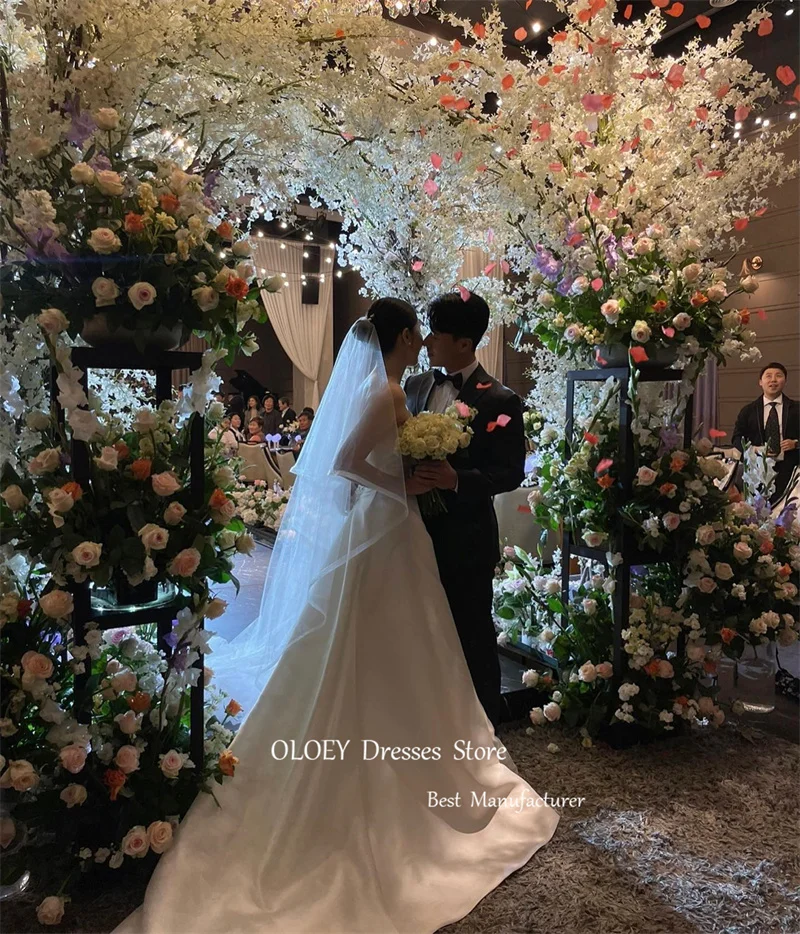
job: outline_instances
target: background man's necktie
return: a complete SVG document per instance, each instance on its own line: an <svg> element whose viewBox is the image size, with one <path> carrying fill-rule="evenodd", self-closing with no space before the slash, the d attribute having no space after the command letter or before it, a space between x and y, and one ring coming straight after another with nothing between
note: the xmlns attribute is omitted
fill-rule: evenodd
<svg viewBox="0 0 800 934"><path fill-rule="evenodd" d="M766 446L769 453L780 453L780 427L777 410L777 403L773 401L769 403L771 409L765 425Z"/></svg>

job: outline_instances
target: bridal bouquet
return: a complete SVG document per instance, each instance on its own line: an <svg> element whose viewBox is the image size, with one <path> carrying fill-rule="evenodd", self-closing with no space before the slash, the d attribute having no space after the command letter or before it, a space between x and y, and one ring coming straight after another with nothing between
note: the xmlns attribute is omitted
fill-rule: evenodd
<svg viewBox="0 0 800 934"><path fill-rule="evenodd" d="M461 401L457 401L442 414L424 412L407 420L399 430L398 447L401 454L411 459L414 465L427 460L443 460L470 444L473 432L469 426L478 412ZM447 511L439 490L432 490L419 497L421 512L426 515L435 515Z"/></svg>

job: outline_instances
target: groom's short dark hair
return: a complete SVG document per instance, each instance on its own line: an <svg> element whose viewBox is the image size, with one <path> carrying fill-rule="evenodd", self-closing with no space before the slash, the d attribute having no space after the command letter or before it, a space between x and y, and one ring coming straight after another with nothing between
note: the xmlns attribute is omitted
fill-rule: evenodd
<svg viewBox="0 0 800 934"><path fill-rule="evenodd" d="M469 338L475 349L488 328L490 313L489 307L485 300L473 292L465 302L459 292L446 294L434 300L430 305L428 311L428 322L431 329L436 332L450 334L456 339Z"/></svg>

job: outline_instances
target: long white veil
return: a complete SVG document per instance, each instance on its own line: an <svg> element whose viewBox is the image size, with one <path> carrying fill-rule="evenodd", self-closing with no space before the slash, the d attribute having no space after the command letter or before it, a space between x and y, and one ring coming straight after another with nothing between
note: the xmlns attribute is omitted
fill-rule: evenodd
<svg viewBox="0 0 800 934"><path fill-rule="evenodd" d="M213 638L208 659L216 684L242 704L248 716L283 655L297 642L322 627L340 620L337 612L327 612L339 604L334 588L341 587L348 576L334 572L389 532L408 515L402 461L397 449L397 430L394 406L375 329L367 318L355 322L341 348L308 437L293 471L296 478L270 561L258 617L229 642ZM368 521L350 521L353 504L357 495L369 495ZM314 693L314 684L308 684L310 698ZM295 710L297 726L303 714ZM296 676L305 677L301 664Z"/></svg>

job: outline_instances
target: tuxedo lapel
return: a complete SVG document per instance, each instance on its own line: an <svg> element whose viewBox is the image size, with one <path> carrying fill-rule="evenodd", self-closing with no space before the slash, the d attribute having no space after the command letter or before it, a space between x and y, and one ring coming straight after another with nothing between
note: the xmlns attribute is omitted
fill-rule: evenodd
<svg viewBox="0 0 800 934"><path fill-rule="evenodd" d="M462 387L457 398L471 407L476 407L476 403L493 384L492 380L480 364Z"/></svg>
<svg viewBox="0 0 800 934"><path fill-rule="evenodd" d="M765 431L764 412L763 399L759 398L755 403L756 409L756 417L759 430L759 437L761 445L765 443Z"/></svg>

